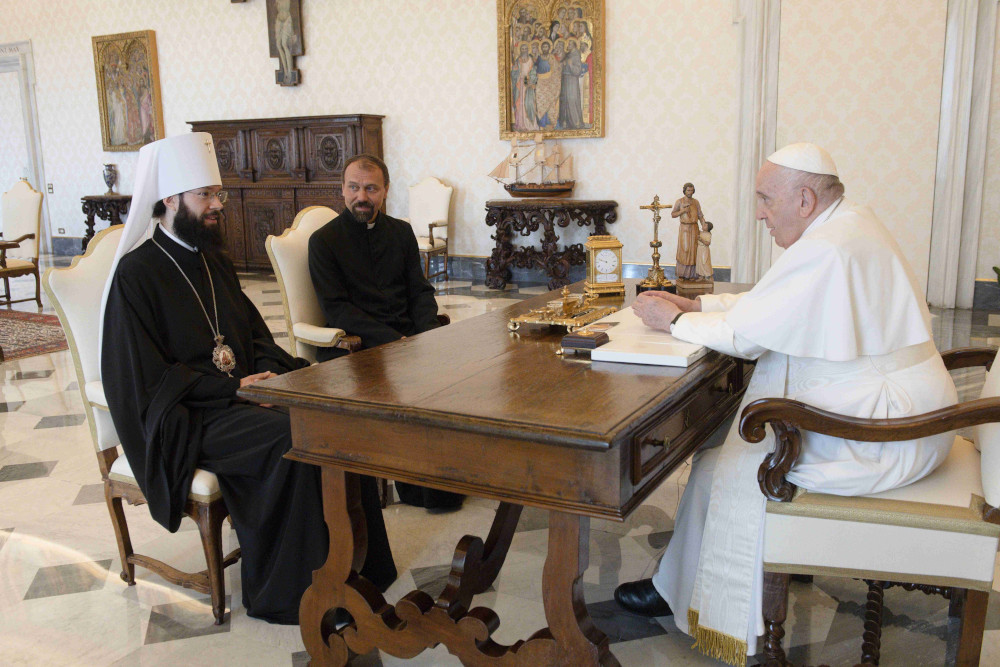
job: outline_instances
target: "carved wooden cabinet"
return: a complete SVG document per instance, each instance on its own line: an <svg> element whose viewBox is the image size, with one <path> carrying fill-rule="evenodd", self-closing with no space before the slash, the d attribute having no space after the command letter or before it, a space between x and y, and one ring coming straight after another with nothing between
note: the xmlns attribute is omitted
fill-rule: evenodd
<svg viewBox="0 0 1000 667"><path fill-rule="evenodd" d="M238 270L270 269L265 247L266 237L270 234L278 235L291 224L296 213L307 206L322 205L340 211L344 204L341 190L344 161L361 152L383 157L382 115L338 115L222 121L189 121L192 130L212 133L224 188L230 194L224 210L223 230L228 249Z"/></svg>

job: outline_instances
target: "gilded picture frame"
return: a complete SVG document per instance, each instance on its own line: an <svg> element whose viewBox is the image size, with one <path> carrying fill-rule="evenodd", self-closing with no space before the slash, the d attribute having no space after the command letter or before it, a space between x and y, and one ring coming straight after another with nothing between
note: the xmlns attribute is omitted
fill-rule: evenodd
<svg viewBox="0 0 1000 667"><path fill-rule="evenodd" d="M154 30L142 31L92 37L103 151L137 151L141 146L164 137L164 131L155 36Z"/></svg>
<svg viewBox="0 0 1000 667"><path fill-rule="evenodd" d="M604 137L605 7L604 0L497 0L498 69L500 138L508 140L517 135L542 133L545 138Z"/></svg>

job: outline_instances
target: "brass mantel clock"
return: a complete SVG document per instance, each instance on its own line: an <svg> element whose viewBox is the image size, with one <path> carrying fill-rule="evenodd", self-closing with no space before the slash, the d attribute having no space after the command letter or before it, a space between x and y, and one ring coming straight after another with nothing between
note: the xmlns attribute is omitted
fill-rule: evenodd
<svg viewBox="0 0 1000 667"><path fill-rule="evenodd" d="M587 250L587 260L588 272L584 287L587 294L600 296L611 295L624 295L625 291L621 253L623 245L614 235L591 235L584 245Z"/></svg>

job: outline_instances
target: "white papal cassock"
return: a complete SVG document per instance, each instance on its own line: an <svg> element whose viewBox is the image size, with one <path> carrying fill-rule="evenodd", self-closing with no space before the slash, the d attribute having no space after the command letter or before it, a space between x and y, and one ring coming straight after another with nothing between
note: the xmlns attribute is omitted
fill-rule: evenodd
<svg viewBox="0 0 1000 667"><path fill-rule="evenodd" d="M817 217L797 242L787 249L753 289L741 295L701 296L702 312L683 315L672 328L673 336L737 357L759 360L740 408L762 397L786 397L841 414L867 418L897 418L955 404L956 390L933 344L928 311L912 272L894 240L870 210L840 199ZM744 665L746 655L753 655L764 628L761 609L764 498L756 481L757 468L773 446L773 433L756 445L742 440L732 419L695 457L690 479L677 511L675 532L652 582L674 611L677 627L695 637L700 650L733 664ZM946 458L953 437L946 434L903 443L866 443L804 433L800 458L787 479L808 490L843 495L869 494L905 485L926 476Z"/></svg>

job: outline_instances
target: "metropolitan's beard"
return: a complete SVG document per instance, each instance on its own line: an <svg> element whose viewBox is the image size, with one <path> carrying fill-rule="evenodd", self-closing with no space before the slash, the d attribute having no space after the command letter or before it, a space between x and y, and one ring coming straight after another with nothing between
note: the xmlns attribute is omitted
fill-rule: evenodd
<svg viewBox="0 0 1000 667"><path fill-rule="evenodd" d="M189 244L201 250L218 250L223 247L224 242L219 224L221 220L221 211L209 211L199 216L192 214L182 197L173 221L174 231L179 238ZM210 224L205 221L209 218L214 218L214 222Z"/></svg>

